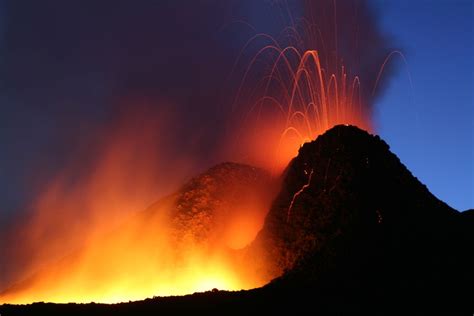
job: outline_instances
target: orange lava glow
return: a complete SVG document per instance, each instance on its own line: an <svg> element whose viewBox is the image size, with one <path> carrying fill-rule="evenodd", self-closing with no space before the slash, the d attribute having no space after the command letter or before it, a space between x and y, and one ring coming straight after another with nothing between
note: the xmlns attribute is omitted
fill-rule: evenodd
<svg viewBox="0 0 474 316"><path fill-rule="evenodd" d="M27 258L19 263L16 281L0 295L0 303L24 304L38 301L55 302L102 302L111 303L143 299L155 296L183 295L217 288L223 290L238 290L259 287L270 281L256 273L256 266L245 261L244 252L236 250L246 246L253 240L263 224L268 205L261 205L251 197L241 197L242 202L230 209L217 210L217 226L210 227L218 237L201 241L187 235L197 227L186 227L186 231L176 231L171 227L176 214L175 200L167 197L154 205L162 187L168 188L181 179L193 162L188 159L175 159L173 163L163 157L163 143L158 134L172 120L167 113L135 113L127 111L100 144L101 149L89 172L74 183L69 168L50 184L36 202L31 218L22 224L15 236L18 258ZM196 220L196 225L206 225L206 221L200 222Z"/></svg>
<svg viewBox="0 0 474 316"><path fill-rule="evenodd" d="M138 216L106 235L92 238L87 241L83 248L58 262L41 270L29 280L24 281L0 298L2 302L17 303L29 303L37 301L62 302L99 302L112 303L143 299L148 297L178 295L210 290L214 288L230 290L247 289L263 285L267 280L262 280L246 271L247 267L241 264L231 251L215 244L201 244L190 241L175 242L171 240L167 208L168 204L150 214Z"/></svg>

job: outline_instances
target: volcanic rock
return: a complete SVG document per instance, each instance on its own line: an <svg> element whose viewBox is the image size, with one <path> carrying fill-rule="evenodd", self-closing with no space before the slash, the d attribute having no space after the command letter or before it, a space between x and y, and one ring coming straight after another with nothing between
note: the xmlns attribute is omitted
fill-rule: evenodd
<svg viewBox="0 0 474 316"><path fill-rule="evenodd" d="M293 289L312 288L304 293L316 298L318 292L338 299L362 295L389 304L395 304L400 300L406 303L410 301L431 306L435 303L446 306L466 306L469 301L470 288L473 283L473 226L467 224L467 214L463 215L435 197L400 161L389 149L388 145L378 137L352 126L336 126L313 141L302 146L297 157L290 163L283 177L282 188L271 208L256 243L268 249L269 261L275 262L273 268L283 274L268 287L282 289Z"/></svg>
<svg viewBox="0 0 474 316"><path fill-rule="evenodd" d="M255 215L263 219L275 194L276 182L267 172L262 169L238 163L227 162L216 165L205 172L193 178L186 183L175 193L157 202L148 208L140 217L152 217L166 209L169 214L174 238L180 241L186 240L201 243L211 242L222 240L228 229L239 216L251 216ZM256 214L241 214L247 210Z"/></svg>

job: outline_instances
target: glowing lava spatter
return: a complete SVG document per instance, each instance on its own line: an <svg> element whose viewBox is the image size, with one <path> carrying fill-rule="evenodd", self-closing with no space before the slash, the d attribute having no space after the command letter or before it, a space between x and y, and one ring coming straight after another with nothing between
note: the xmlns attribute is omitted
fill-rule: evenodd
<svg viewBox="0 0 474 316"><path fill-rule="evenodd" d="M350 1L321 0L317 1L300 1L304 12L301 16L294 17L291 9L293 4L286 1L275 1L276 5L280 6L282 19L287 26L278 34L257 33L247 41L240 53L234 68L243 64L241 74L242 80L236 92L233 108L239 117L236 124L237 138L241 148L239 154L251 163L271 168L277 174L284 169L303 143L312 140L335 125L344 124L355 125L370 132L373 127L371 122L372 110L376 98L383 89L387 75L391 72L392 66L386 63L394 55L402 55L391 47L390 38L379 30L375 24L374 15L366 1Z"/></svg>
<svg viewBox="0 0 474 316"><path fill-rule="evenodd" d="M364 104L360 91L360 81L357 75L350 76L345 70L344 66L340 66L339 71L331 74L327 69L323 68L319 52L315 50L307 50L301 54L297 48L290 46L282 49L276 44L263 47L251 61L249 68L253 66L259 56L268 51L276 52L277 56L269 72L264 78L264 93L249 109L246 120L252 127L248 129L252 136L246 136L245 139L252 139L255 152L259 152L257 148L271 147L269 155L267 150L266 154L260 162L277 172L281 171L296 154L302 144L315 138L332 127L339 124L346 124L355 125L366 130L371 130L370 111Z"/></svg>

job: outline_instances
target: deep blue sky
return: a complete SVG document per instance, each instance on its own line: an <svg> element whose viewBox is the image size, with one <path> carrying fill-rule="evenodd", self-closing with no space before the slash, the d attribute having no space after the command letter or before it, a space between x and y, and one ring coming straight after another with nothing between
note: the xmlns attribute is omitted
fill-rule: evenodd
<svg viewBox="0 0 474 316"><path fill-rule="evenodd" d="M461 211L474 207L474 102L473 97L474 81L473 77L474 67L473 0L433 0L413 1L403 0L401 1L372 1L378 10L381 25L395 37L406 57L408 66L403 66L392 81L389 88L377 103L376 123L378 131L413 174L426 184L432 193L453 207ZM411 88L407 70L411 75L413 83Z"/></svg>
<svg viewBox="0 0 474 316"><path fill-rule="evenodd" d="M189 130L201 145L191 153L203 160L202 165L210 164L208 151L218 142L216 131L224 124L214 107L223 102L225 80L240 48L253 33L241 25L234 25L218 32L233 19L245 18L260 31L274 33L281 29L281 23L275 21L276 12L268 12L268 1L246 0L229 11L225 1L145 0L130 5L131 1L119 0L113 2L48 0L42 1L0 0L0 221L22 209L34 196L42 181L53 175L66 164L82 134L93 134L94 130L115 115L117 100L144 95L152 100L161 99L171 100L180 106L178 113L182 114L183 134L177 136L183 148L188 148ZM408 67L394 60L400 67L384 94L377 100L375 109L377 130L406 165L434 194L458 210L474 208L473 123L473 1L448 1L370 0L378 21L386 32L392 35L396 45L406 56ZM411 73L413 88L409 83L406 71ZM206 125L200 136L196 131Z"/></svg>

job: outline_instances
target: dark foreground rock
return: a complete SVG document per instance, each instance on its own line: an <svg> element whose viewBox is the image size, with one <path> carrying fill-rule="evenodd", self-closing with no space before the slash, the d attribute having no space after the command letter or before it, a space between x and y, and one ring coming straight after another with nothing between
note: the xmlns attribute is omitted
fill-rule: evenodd
<svg viewBox="0 0 474 316"><path fill-rule="evenodd" d="M314 292L313 299L318 301L318 295L331 296L331 300L341 304L355 296L361 297L360 305L409 306L454 312L457 308L474 311L471 295L474 278L474 250L472 218L470 212L460 213L436 198L409 171L389 149L388 145L378 137L351 126L337 126L301 148L298 155L290 164L284 176L282 188L266 218L265 225L256 241L267 248L269 257L275 264L274 268L283 272L283 276L275 280L268 287L297 291L304 287Z"/></svg>

